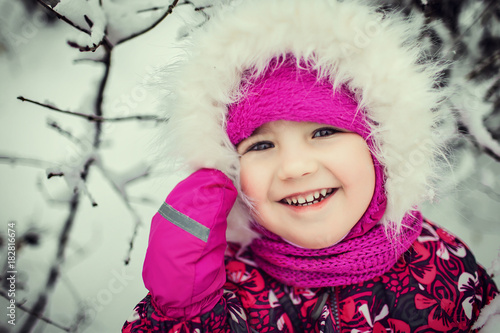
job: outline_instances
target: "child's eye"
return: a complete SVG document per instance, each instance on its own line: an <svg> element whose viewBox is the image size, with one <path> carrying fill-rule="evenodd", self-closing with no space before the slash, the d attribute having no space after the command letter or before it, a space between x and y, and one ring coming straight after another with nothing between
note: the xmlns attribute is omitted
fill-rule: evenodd
<svg viewBox="0 0 500 333"><path fill-rule="evenodd" d="M262 142L258 142L252 145L248 148L246 149L245 154L246 152L255 151L259 151L266 150L272 148L274 148L274 144L272 142L268 141L260 141Z"/></svg>
<svg viewBox="0 0 500 333"><path fill-rule="evenodd" d="M330 127L326 127L324 128L320 128L314 131L313 136L311 137L316 138L330 136L336 133L340 132L338 129Z"/></svg>

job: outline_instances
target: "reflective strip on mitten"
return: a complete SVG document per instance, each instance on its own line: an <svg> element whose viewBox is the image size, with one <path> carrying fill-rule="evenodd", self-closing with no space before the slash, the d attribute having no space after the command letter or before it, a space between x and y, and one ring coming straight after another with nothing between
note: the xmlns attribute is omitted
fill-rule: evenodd
<svg viewBox="0 0 500 333"><path fill-rule="evenodd" d="M152 220L148 247L143 268L143 278L146 288L152 293L155 306L166 316L174 318L190 318L211 310L220 299L225 278L224 254L226 246L226 237L227 217L236 199L237 192L230 179L220 171L212 169L201 169L192 174L176 186L171 192Z"/></svg>

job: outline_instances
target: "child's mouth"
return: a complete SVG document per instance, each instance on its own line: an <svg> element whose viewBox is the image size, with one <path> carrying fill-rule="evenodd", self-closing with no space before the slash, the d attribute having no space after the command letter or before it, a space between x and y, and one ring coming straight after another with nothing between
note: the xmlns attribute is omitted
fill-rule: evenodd
<svg viewBox="0 0 500 333"><path fill-rule="evenodd" d="M328 189L324 189L313 192L305 196L300 195L288 197L281 200L278 202L292 206L297 206L299 207L312 205L320 202L327 198L335 192L336 188L330 188Z"/></svg>

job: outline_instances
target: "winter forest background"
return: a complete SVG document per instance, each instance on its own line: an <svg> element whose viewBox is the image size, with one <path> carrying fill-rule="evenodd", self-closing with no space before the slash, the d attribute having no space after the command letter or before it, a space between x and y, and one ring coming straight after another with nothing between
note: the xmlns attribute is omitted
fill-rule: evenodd
<svg viewBox="0 0 500 333"><path fill-rule="evenodd" d="M159 69L183 51L176 46L192 30L209 19L214 1L160 0L87 0L0 0L0 222L0 332L117 332L135 305L147 292L142 283L141 272L151 218L168 192L184 175L166 174L152 161L151 142L160 121L156 107L159 97L156 85L169 77ZM453 105L457 123L452 129L455 136L448 156L455 166L450 171L450 180L440 185L445 191L436 202L423 208L426 216L454 232L467 242L480 262L500 281L500 2L493 0L379 0L383 10L400 10L418 15L429 27L422 35L422 42L428 49L428 54L455 61L454 67L446 72L442 85L451 89L462 89L447 102ZM9 290L7 252L9 223L15 223L16 247L16 326L8 324Z"/></svg>

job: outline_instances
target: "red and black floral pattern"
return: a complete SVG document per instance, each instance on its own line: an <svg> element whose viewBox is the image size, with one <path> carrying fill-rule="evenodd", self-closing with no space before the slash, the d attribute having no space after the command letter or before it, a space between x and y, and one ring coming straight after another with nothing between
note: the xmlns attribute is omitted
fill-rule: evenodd
<svg viewBox="0 0 500 333"><path fill-rule="evenodd" d="M425 221L422 233L412 247L404 254L393 268L381 276L362 283L334 288L296 288L283 285L258 268L252 261L252 254L248 251L236 257L237 247L230 246L226 264L227 278L224 295L212 311L190 320L182 320L164 317L156 309L149 294L136 306L131 318L124 324L122 332L288 332L321 332L325 333L342 332L356 333L367 332L396 332L400 333L419 332L469 332L481 309L495 297L498 291L494 283L464 244L454 236L439 227Z"/></svg>

